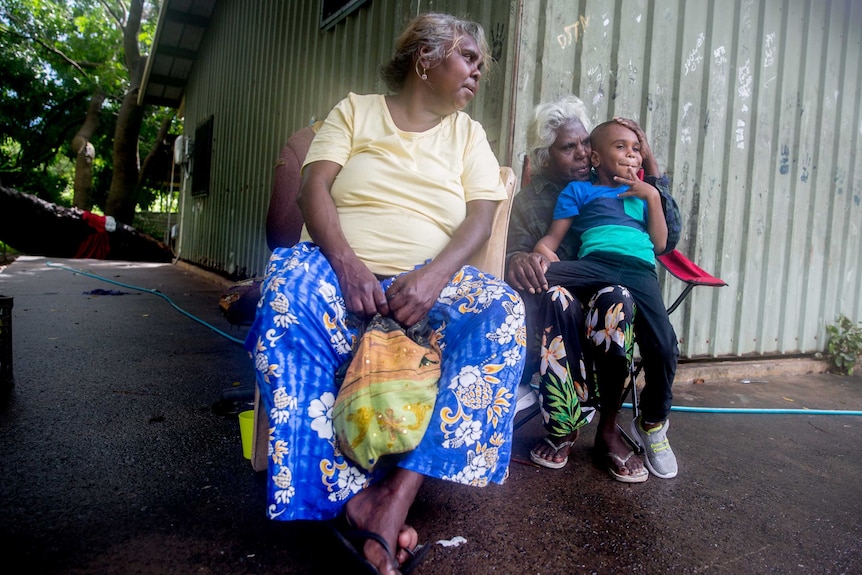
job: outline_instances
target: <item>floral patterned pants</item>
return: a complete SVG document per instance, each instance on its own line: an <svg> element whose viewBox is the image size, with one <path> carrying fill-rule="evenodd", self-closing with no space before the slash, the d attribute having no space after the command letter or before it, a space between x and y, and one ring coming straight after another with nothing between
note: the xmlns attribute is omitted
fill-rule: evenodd
<svg viewBox="0 0 862 575"><path fill-rule="evenodd" d="M617 255L591 254L581 259L552 263L546 275L549 284L566 286L572 293L586 301L598 290L610 285L624 286L628 295L636 305L637 313L634 322L634 335L637 343L645 380L645 384L640 394L640 406L643 419L648 422L660 422L668 417L672 403L672 390L679 354L678 341L665 307L654 264L630 257ZM612 377L606 378L601 370L595 370L599 383L613 382L617 369L612 365Z"/></svg>
<svg viewBox="0 0 862 575"><path fill-rule="evenodd" d="M630 293L625 287L617 285L600 289L589 299L585 318L582 303L567 289L556 285L543 295L539 308L539 323L541 335L539 374L540 407L545 428L551 437L563 437L569 435L590 421L599 404L600 388L621 390L629 373L633 358L634 340L633 323L636 306Z"/></svg>
<svg viewBox="0 0 862 575"><path fill-rule="evenodd" d="M328 519L336 516L350 498L389 472L381 464L370 475L352 464L338 451L332 428L331 412L338 390L333 374L348 357L357 332L346 320L346 311L337 276L315 244L301 243L291 248L276 249L270 258L254 323L246 339L246 347L253 359L263 407L269 417L267 517L275 520ZM510 458L516 386L522 375L525 352L524 306L518 294L502 281L467 265L452 278L429 313L429 321L440 337L442 367L437 400L429 427L418 447L400 458L396 465L431 477L477 486L506 480ZM385 291L392 279L381 282Z"/></svg>

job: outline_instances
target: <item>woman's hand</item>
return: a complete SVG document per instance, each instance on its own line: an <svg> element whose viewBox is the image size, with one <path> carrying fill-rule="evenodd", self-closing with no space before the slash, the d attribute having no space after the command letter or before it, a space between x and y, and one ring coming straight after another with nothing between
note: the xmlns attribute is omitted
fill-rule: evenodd
<svg viewBox="0 0 862 575"><path fill-rule="evenodd" d="M515 289L533 294L546 291L548 286L545 274L550 264L546 257L536 252L519 252L509 257L507 268L506 281Z"/></svg>
<svg viewBox="0 0 862 575"><path fill-rule="evenodd" d="M467 202L465 219L453 234L449 242L437 256L428 264L418 269L399 276L388 289L386 295L388 301L390 316L404 326L414 325L428 313L453 276L488 239L498 202L490 200L474 200Z"/></svg>
<svg viewBox="0 0 862 575"><path fill-rule="evenodd" d="M332 266L336 271L346 307L348 311L362 318L369 318L378 313L385 316L389 315L390 311L386 296L377 278L357 257L351 262L345 262L339 266Z"/></svg>
<svg viewBox="0 0 862 575"><path fill-rule="evenodd" d="M428 314L450 278L435 273L433 268L427 266L398 276L386 291L385 298L388 302L388 314L399 323L404 326L410 326L418 322Z"/></svg>
<svg viewBox="0 0 862 575"><path fill-rule="evenodd" d="M659 176L658 165L653 153L649 145L646 135L641 128L638 123L633 120L625 118L615 117L614 121L634 131L638 138L642 160L642 166L646 175L655 176Z"/></svg>
<svg viewBox="0 0 862 575"><path fill-rule="evenodd" d="M316 161L306 166L299 195L297 201L303 213L305 224L313 241L317 244L330 263L338 278L347 310L361 317L370 317L377 313L388 316L389 308L385 295L376 277L357 256L344 237L336 209L330 193L332 184L341 169L340 165L330 161Z"/></svg>

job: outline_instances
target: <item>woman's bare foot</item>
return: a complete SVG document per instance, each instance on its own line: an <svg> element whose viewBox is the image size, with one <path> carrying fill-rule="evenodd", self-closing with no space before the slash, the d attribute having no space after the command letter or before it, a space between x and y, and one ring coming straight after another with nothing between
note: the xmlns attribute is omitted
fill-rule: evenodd
<svg viewBox="0 0 862 575"><path fill-rule="evenodd" d="M565 466L568 461L569 452L573 444L579 436L579 430L568 435L561 437L555 437L547 436L540 441L530 452L530 457L533 462L539 465L553 469L559 469Z"/></svg>
<svg viewBox="0 0 862 575"><path fill-rule="evenodd" d="M637 455L625 441L615 424L609 428L600 425L596 438L596 450L613 477L624 482L638 482L646 480L648 473L641 458Z"/></svg>
<svg viewBox="0 0 862 575"><path fill-rule="evenodd" d="M391 549L402 548L394 554L409 557L406 549L410 549L414 538L418 541L418 536L413 528L405 525L407 513L423 480L423 476L414 472L397 468L389 477L361 492L348 502L345 508L347 516L356 528L377 533L385 540ZM361 550L367 560L377 568L382 575L399 575L399 562L377 541L368 539Z"/></svg>

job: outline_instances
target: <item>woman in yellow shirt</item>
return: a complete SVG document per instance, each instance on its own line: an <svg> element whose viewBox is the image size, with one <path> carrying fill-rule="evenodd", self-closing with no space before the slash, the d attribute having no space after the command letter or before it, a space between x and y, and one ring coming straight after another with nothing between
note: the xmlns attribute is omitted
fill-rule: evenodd
<svg viewBox="0 0 862 575"><path fill-rule="evenodd" d="M418 535L404 521L425 476L478 486L505 480L510 457L516 387L523 369L525 332L522 299L501 280L465 264L489 236L495 208L506 195L497 163L481 126L462 111L475 95L489 51L480 25L442 14L423 14L410 23L397 41L393 59L380 70L390 94L349 95L334 108L318 132L305 159L299 203L306 222L299 245L273 251L255 321L246 344L255 361L259 390L270 421L268 515L272 520L334 520L339 536L370 572L395 573L411 571ZM388 465L366 472L341 455L333 438L331 411L338 390L333 374L348 358L356 332L348 317L367 318L379 313L408 327L426 318L440 337L442 361L437 400L428 429L418 447Z"/></svg>

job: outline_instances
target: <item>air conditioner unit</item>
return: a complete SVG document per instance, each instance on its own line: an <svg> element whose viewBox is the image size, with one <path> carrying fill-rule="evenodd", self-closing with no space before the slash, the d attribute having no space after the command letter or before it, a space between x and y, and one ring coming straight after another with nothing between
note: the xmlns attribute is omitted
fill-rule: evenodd
<svg viewBox="0 0 862 575"><path fill-rule="evenodd" d="M193 139L181 135L176 138L173 148L174 164L184 165L188 163L193 149L194 144Z"/></svg>

